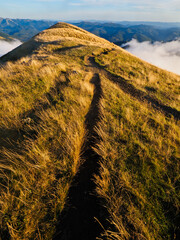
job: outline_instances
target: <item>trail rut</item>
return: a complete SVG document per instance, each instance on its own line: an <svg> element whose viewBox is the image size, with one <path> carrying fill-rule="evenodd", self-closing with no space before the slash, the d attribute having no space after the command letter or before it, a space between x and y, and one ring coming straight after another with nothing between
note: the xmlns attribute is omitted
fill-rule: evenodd
<svg viewBox="0 0 180 240"><path fill-rule="evenodd" d="M89 65L90 66L96 68L97 72L98 72L103 75L107 78L115 83L126 93L132 96L138 100L142 102L147 102L151 104L154 108L164 113L168 117L172 115L176 120L180 120L180 111L177 110L171 107L164 104L157 99L154 98L148 95L144 92L136 88L131 84L129 83L123 78L112 73L111 73L105 69L97 63L96 62L94 57L89 57L87 61Z"/></svg>
<svg viewBox="0 0 180 240"><path fill-rule="evenodd" d="M100 156L92 148L98 143L99 137L96 132L95 128L100 120L101 112L99 103L102 96L102 92L100 80L99 75L95 73L91 81L95 87L94 94L88 114L86 115L85 126L88 133L83 146L82 151L82 158L84 161L73 181L71 188L70 188L66 206L60 217L56 233L53 240L70 240L74 239L83 240L92 240L99 236L102 231L102 227L100 225L98 221L100 221L102 225L106 224L104 219L106 219L107 215L100 202L95 191L96 186L93 179L94 175L99 173L99 164Z"/></svg>

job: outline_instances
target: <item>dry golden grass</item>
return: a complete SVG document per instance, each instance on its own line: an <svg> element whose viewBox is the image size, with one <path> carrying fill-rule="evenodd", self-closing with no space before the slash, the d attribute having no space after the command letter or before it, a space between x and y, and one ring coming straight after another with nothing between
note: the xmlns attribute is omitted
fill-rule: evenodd
<svg viewBox="0 0 180 240"><path fill-rule="evenodd" d="M103 39L77 27L69 24L61 23L59 23L54 26L48 29L43 31L34 38L35 41L41 42L45 42L49 43L55 41L75 41L77 45L77 43L88 45L93 45L101 47L108 47L112 48L112 45L114 48L118 48L117 46L104 39Z"/></svg>
<svg viewBox="0 0 180 240"><path fill-rule="evenodd" d="M179 98L180 94L179 95L180 89L179 90L180 82L180 76L161 69L150 64L136 57L122 49L111 51L107 55L102 54L95 59L100 65L104 66L107 70L121 77L125 80L132 84L137 88L142 90L152 97L155 97L165 104L177 109L180 110L180 102Z"/></svg>
<svg viewBox="0 0 180 240"><path fill-rule="evenodd" d="M94 87L90 81L94 73L98 72L98 68L88 67L88 56L95 55L97 61L109 71L122 77L136 87L159 99L165 104L178 109L178 90L179 76L159 69L138 59L105 40L99 38L77 27L68 24L60 23L44 31L28 42L7 55L0 69L0 232L2 240L52 239L58 216L63 210L70 185L81 163L81 149L86 133L84 121L92 100ZM178 219L179 195L178 189L179 179L179 151L180 133L178 123L172 118L168 118L144 102L140 102L124 92L115 84L101 76L103 94L102 105L103 118L97 130L101 138L96 150L102 157L100 174L96 176L97 190L97 195L104 198L113 228L103 230L107 239L150 239L170 239L175 234ZM15 62L6 61L18 57ZM102 54L108 50L109 54Z"/></svg>
<svg viewBox="0 0 180 240"><path fill-rule="evenodd" d="M134 239L171 239L176 236L176 232L178 227L179 197L179 193L178 186L180 177L179 173L180 141L180 130L178 124L172 119L167 119L160 113L156 111L146 104L141 104L122 92L117 86L106 79L102 79L102 83L104 91L103 112L103 119L99 127L98 132L102 139L97 148L97 152L101 155L102 159L101 166L101 174L96 179L98 194L106 200L106 205L111 217L110 221L115 226L114 230L106 230L104 234L109 239L117 239L121 240Z"/></svg>
<svg viewBox="0 0 180 240"><path fill-rule="evenodd" d="M7 239L9 234L12 239L51 239L53 234L57 219L64 206L69 187L73 177L76 173L81 161L80 154L81 148L85 134L84 123L85 117L91 102L94 87L90 82L92 74L84 70L77 60L73 61L69 55L65 57L59 53L54 53L53 47L41 46L38 54L36 54L22 58L15 62L8 62L0 69L0 90L1 94L0 117L0 139L1 144L0 157L0 175L1 181L0 216L1 232L2 239ZM62 45L55 45L56 48Z"/></svg>

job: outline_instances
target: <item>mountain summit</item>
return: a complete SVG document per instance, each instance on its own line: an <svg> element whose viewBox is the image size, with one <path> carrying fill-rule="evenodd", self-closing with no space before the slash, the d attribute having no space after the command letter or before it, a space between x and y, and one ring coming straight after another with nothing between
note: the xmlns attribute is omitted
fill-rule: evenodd
<svg viewBox="0 0 180 240"><path fill-rule="evenodd" d="M19 58L32 54L43 45L52 44L57 45L61 41L65 42L66 41L74 41L79 44L90 45L95 45L100 46L103 44L105 48L106 46L113 47L117 46L109 42L104 39L98 37L78 27L65 23L58 23L48 29L41 32L31 39L9 54L8 53L7 57L4 57L0 60L16 60Z"/></svg>
<svg viewBox="0 0 180 240"><path fill-rule="evenodd" d="M29 239L64 240L77 239L81 240L104 239L115 239L119 240L136 239L179 239L180 235L179 228L179 145L180 141L179 130L180 109L179 86L180 76L158 68L136 57L117 46L78 27L64 23L59 23L36 35L32 39L0 58L0 174L0 235L2 240L13 239Z"/></svg>

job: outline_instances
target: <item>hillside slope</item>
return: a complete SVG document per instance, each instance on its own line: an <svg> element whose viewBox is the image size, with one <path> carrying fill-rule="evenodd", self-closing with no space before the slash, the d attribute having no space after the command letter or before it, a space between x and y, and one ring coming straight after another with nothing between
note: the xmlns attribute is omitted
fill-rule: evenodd
<svg viewBox="0 0 180 240"><path fill-rule="evenodd" d="M115 45L84 30L72 25L64 23L59 23L40 33L24 44L0 58L0 187L0 235L2 240L13 239L44 239L48 240L93 239L115 239L119 240L136 239L179 239L179 206L180 202L179 185L179 157L180 133L179 129L180 109L179 86L180 76L160 69L141 60Z"/></svg>
<svg viewBox="0 0 180 240"><path fill-rule="evenodd" d="M9 36L9 35L2 32L0 32L0 40L8 41L12 41L13 39L13 38Z"/></svg>

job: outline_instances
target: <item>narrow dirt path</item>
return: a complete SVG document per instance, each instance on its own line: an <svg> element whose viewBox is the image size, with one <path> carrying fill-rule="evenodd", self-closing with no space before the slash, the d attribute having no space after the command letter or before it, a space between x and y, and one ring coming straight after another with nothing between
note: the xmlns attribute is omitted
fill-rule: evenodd
<svg viewBox="0 0 180 240"><path fill-rule="evenodd" d="M127 93L132 96L138 100L142 102L147 102L151 104L151 106L160 111L164 113L168 117L172 115L176 120L180 120L180 111L177 110L169 106L165 105L157 99L154 98L148 95L144 92L138 89L131 84L129 83L123 78L112 73L111 73L95 62L95 58L94 57L90 57L86 60L88 65L97 69L97 73L98 72L103 75L107 78L115 83L126 93Z"/></svg>
<svg viewBox="0 0 180 240"><path fill-rule="evenodd" d="M95 191L96 186L93 179L95 174L98 174L99 170L99 164L100 156L92 149L98 142L99 138L96 132L95 128L100 120L101 113L99 104L102 96L102 92L100 80L99 75L95 73L91 81L95 86L94 93L89 112L86 116L85 126L88 133L87 137L85 140L84 145L82 149L82 159L84 159L84 162L80 168L73 182L68 194L67 204L63 212L60 217L56 233L53 240L70 240L74 239L83 240L95 240L99 236L102 231L102 227L100 225L98 221L100 221L104 227L107 214L101 205L99 200Z"/></svg>

